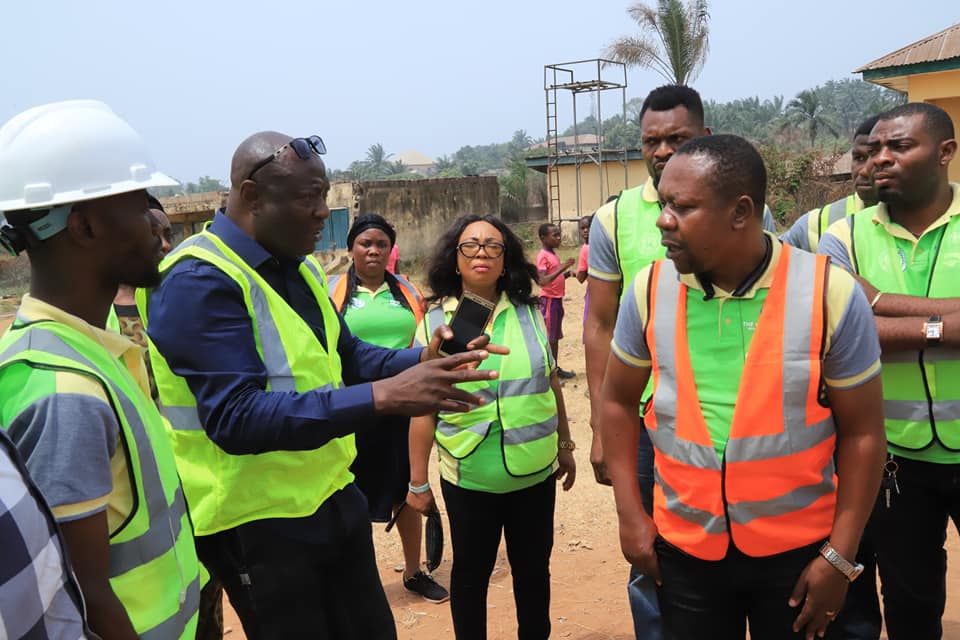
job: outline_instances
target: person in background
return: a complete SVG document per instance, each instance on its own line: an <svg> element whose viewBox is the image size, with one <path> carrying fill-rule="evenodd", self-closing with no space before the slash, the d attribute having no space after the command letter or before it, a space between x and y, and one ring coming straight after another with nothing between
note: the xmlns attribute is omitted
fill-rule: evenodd
<svg viewBox="0 0 960 640"><path fill-rule="evenodd" d="M417 288L404 277L388 272L385 267L396 238L394 228L377 213L358 216L347 234L347 245L354 261L345 275L332 277L330 284L334 304L353 334L368 343L392 349L408 348L412 345L415 331L423 316L423 297ZM381 416L376 423L356 433L357 456L351 468L357 485L367 499L370 518L373 522L389 522L394 515L403 550L405 565L403 584L406 589L433 603L445 602L449 597L448 591L421 569L422 519L413 509L404 509L409 482L409 418L404 416Z"/></svg>
<svg viewBox="0 0 960 640"><path fill-rule="evenodd" d="M141 348L117 332L105 329L107 317L120 283L148 287L158 282L162 245L145 189L177 184L155 168L139 135L103 102L76 100L38 106L21 113L0 128L0 207L11 227L3 231L7 245L28 252L31 268L30 294L23 296L15 322L0 340L0 425L16 443L26 465L60 525L87 606L91 630L106 640L148 638L194 639L200 591L206 576L197 559L191 523L163 418L152 400Z"/></svg>
<svg viewBox="0 0 960 640"><path fill-rule="evenodd" d="M589 231L593 217L593 213L582 217L579 221L578 226L582 240L582 244L578 256L576 276L577 280L582 284L587 280L588 272L589 240ZM583 323L585 326L589 305L589 290L584 292L584 302Z"/></svg>
<svg viewBox="0 0 960 640"><path fill-rule="evenodd" d="M852 562L878 489L885 448L878 339L866 298L851 276L822 257L789 247L761 228L767 176L761 156L749 142L736 136L718 135L691 139L678 148L663 170L658 190L662 211L657 221L668 255L641 270L627 286L618 316L601 395L604 458L613 484L623 554L640 572L656 580L665 636L674 640L743 639L748 631L752 640L775 640L847 637L841 629L827 628L839 614L849 585L863 569ZM652 520L636 483L638 437L645 427L654 446L655 487ZM652 396L639 414L648 379L653 381Z"/></svg>
<svg viewBox="0 0 960 640"><path fill-rule="evenodd" d="M389 255L386 265L386 271L395 275L399 273L399 259L400 255L398 245L394 242Z"/></svg>
<svg viewBox="0 0 960 640"><path fill-rule="evenodd" d="M946 111L930 103L908 103L885 112L871 131L867 145L880 203L833 224L822 237L818 251L856 275L871 304L882 348L883 403L889 454L870 526L881 580L886 630L890 640L925 640L939 638L944 634L941 619L945 608L947 556L944 546L949 521L960 526L960 185L949 182L949 167L957 152L954 124Z"/></svg>
<svg viewBox="0 0 960 640"><path fill-rule="evenodd" d="M555 362L558 358L559 340L563 337L562 324L564 315L563 300L565 293L565 280L573 275L569 270L577 261L572 257L562 263L554 251L561 246L561 230L556 224L544 223L539 227L538 234L543 246L536 257L536 266L539 274L538 281L540 288L540 309L546 324L548 338ZM576 373L562 369L557 365L557 376L562 379L572 379Z"/></svg>
<svg viewBox="0 0 960 640"><path fill-rule="evenodd" d="M509 356L493 355L480 366L500 372L495 380L462 386L488 399L488 403L463 414L442 412L412 419L410 433L410 485L406 503L425 515L437 509L428 479L428 460L434 439L438 444L441 487L449 519L452 540L451 611L457 640L486 639L487 592L502 534L511 568L518 623L517 637L523 640L542 640L550 636L550 557L553 544L556 483L562 479L564 491L573 487L576 469L568 424L554 359L532 291L538 275L536 267L525 260L521 241L497 216L466 216L458 219L437 245L427 274L434 304L417 330L418 342L425 342L436 328L449 322L461 296L468 292L496 304L488 329L490 339L510 348Z"/></svg>
<svg viewBox="0 0 960 640"><path fill-rule="evenodd" d="M868 140L871 131L879 119L879 114L869 118L862 122L854 133L851 151L851 173L854 183L854 193L817 209L812 210L800 216L789 229L779 237L782 241L809 252L816 253L820 239L829 227L836 222L863 209L876 205L878 201L878 193L873 181L871 165L868 164L869 154ZM876 633L879 635L879 619Z"/></svg>
<svg viewBox="0 0 960 640"><path fill-rule="evenodd" d="M30 476L16 448L3 429L0 429L0 548L4 549L0 557L0 638L42 638L74 640L87 638L84 604L79 585L71 567L62 534L49 507Z"/></svg>
<svg viewBox="0 0 960 640"><path fill-rule="evenodd" d="M296 638L308 630L316 638L375 640L396 638L395 623L379 577L366 501L349 471L356 454L354 435L381 415L418 415L435 410L466 410L483 400L454 386L457 382L487 380L496 373L468 368L496 350L482 337L468 345L479 349L440 359L439 342L453 336L448 326L439 329L427 348L392 350L370 345L352 335L330 300L327 278L312 253L330 214L326 199L331 186L321 156L327 150L320 136L296 137L266 130L252 135L238 146L231 163L231 189L227 207L205 229L182 242L161 264L162 284L151 293L138 291L138 304L146 319L160 402L167 417L202 560L223 584L248 636L259 638Z"/></svg>
<svg viewBox="0 0 960 640"><path fill-rule="evenodd" d="M154 400L158 398L147 351L147 337L136 305L135 294L135 288L129 285L121 284L118 289L107 320L107 328L122 334L144 349L144 356L151 389L151 396ZM150 213L153 218L155 227L154 231L161 240L161 251L165 257L172 249L172 227L160 201L152 195L148 194Z"/></svg>

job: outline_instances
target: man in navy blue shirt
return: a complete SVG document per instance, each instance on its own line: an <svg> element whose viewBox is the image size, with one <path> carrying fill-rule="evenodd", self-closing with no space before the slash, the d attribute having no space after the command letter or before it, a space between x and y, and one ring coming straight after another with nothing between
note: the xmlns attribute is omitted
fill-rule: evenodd
<svg viewBox="0 0 960 640"><path fill-rule="evenodd" d="M249 311L237 281L210 262L186 257L171 267L149 301L148 335L175 375L182 377L195 397L200 422L209 439L232 456L318 449L332 440L375 425L374 415L421 415L441 410L463 410L480 399L452 386L463 381L489 379L493 374L462 366L487 357L484 350L440 359L438 352L439 340L453 336L447 326L438 331L428 349L389 350L369 345L353 336L341 318L338 343L328 344L320 305L299 270L330 214L326 199L330 186L320 154L325 151L319 137L300 138L264 131L245 140L234 154L231 170L231 189L225 210L218 212L209 230L262 278L311 329L325 349L336 348L340 357L345 388L304 392L267 391L267 367L259 354ZM323 502L314 514L305 517L264 518L196 539L200 558L223 583L251 639L299 636L370 639L395 637L395 628L376 568L365 498L352 482ZM481 337L470 347L504 352Z"/></svg>

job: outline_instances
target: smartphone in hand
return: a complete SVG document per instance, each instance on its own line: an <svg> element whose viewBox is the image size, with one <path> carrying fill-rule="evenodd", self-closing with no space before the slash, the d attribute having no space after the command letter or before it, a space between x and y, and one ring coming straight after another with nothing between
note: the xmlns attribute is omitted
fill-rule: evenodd
<svg viewBox="0 0 960 640"><path fill-rule="evenodd" d="M482 335L495 309L495 304L484 298L468 292L464 292L453 315L449 324L454 336L451 340L444 340L439 347L439 352L443 355L451 355L466 351L468 343Z"/></svg>

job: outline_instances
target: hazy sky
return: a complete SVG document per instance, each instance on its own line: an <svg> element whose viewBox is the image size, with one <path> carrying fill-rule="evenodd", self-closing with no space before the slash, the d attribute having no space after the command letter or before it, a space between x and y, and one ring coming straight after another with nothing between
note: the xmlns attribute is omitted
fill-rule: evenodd
<svg viewBox="0 0 960 640"><path fill-rule="evenodd" d="M528 0L373 2L168 0L164 2L3 0L1 122L33 105L71 98L96 98L107 102L145 136L161 169L185 181L205 174L226 179L232 150L248 133L271 128L295 135L320 134L327 143L329 166L343 168L377 141L394 154L413 148L436 157L466 145L505 141L519 128L538 138L545 135L543 65L598 56L612 38L637 32L626 12L626 0ZM850 2L842 0L773 1L713 0L711 7L711 48L706 67L694 84L706 99L787 96L830 79L848 78L855 67L960 21L960 2L933 0ZM627 98L641 97L663 80L652 71L635 70L628 73ZM619 97L607 93L602 103L604 117L619 108ZM560 129L571 123L568 95L561 105ZM586 103L579 104L580 116L590 112Z"/></svg>

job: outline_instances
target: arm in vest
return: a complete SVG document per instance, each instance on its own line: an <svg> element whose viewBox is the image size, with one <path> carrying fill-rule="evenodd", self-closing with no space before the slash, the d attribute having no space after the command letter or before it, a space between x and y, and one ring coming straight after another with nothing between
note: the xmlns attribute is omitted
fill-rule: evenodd
<svg viewBox="0 0 960 640"><path fill-rule="evenodd" d="M412 418L410 422L409 435L410 487L421 487L428 484L429 470L429 459L432 448L436 426L436 416L431 414ZM421 514L426 515L437 509L432 489L428 488L424 491L415 493L409 490L406 499L406 503Z"/></svg>
<svg viewBox="0 0 960 640"><path fill-rule="evenodd" d="M837 501L833 525L829 538L830 545L844 558L852 562L856 555L862 534L875 503L887 450L884 428L882 389L880 376L876 376L864 384L846 390L827 386L827 396L837 430ZM798 579L790 599L790 606L801 607L794 628L817 632L832 619L827 611L837 611L842 607L849 583L847 578L818 555L807 566Z"/></svg>
<svg viewBox="0 0 960 640"><path fill-rule="evenodd" d="M71 560L86 603L90 628L104 640L135 640L139 638L123 605L111 587L109 580L110 550L106 511L101 511L91 516L60 523Z"/></svg>
<svg viewBox="0 0 960 640"><path fill-rule="evenodd" d="M599 407L600 411L599 422L607 474L612 482L618 516L621 549L625 558L642 574L651 576L659 583L661 578L654 545L657 535L657 528L653 520L643 509L637 478L637 454L641 425L640 412L641 395L651 375L650 367L629 366L616 357L611 357L607 365Z"/></svg>
<svg viewBox="0 0 960 640"><path fill-rule="evenodd" d="M173 374L183 377L195 399L200 425L213 441L225 451L234 455L255 454L279 450L314 450L332 440L354 432L357 426L374 415L373 397L369 384L337 388L268 390L268 370L258 349L258 342L239 286L211 265L194 261L182 269L178 265L168 273L162 286L153 293L149 307L147 330L154 347L163 357ZM419 361L418 349L396 352L366 345L348 333L340 319L342 357L344 361L367 357L378 361L365 363L350 362L351 374L356 377L405 369Z"/></svg>
<svg viewBox="0 0 960 640"><path fill-rule="evenodd" d="M558 416L557 427L558 440L568 442L572 440L562 391L556 369L550 375L550 386L555 398ZM559 466L556 479L563 480L563 491L570 491L576 479L576 466L572 451L568 449L559 449L558 454L558 462Z"/></svg>
<svg viewBox="0 0 960 640"><path fill-rule="evenodd" d="M600 434L600 401L605 368L608 360L613 332L619 306L620 282L610 282L590 277L587 284L590 301L584 328L584 343L587 379L590 396L590 424L592 431L590 459L596 481L601 484L611 484L604 465L603 450Z"/></svg>

